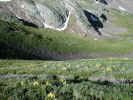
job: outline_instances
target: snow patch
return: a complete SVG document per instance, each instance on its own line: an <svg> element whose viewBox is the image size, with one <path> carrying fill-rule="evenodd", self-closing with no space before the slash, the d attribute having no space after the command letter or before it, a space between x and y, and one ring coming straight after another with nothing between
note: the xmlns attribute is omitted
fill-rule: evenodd
<svg viewBox="0 0 133 100"><path fill-rule="evenodd" d="M100 2L96 1L96 5L97 4Z"/></svg>
<svg viewBox="0 0 133 100"><path fill-rule="evenodd" d="M22 7L24 10L25 6L26 5L21 5L21 9Z"/></svg>
<svg viewBox="0 0 133 100"><path fill-rule="evenodd" d="M119 6L119 9L123 11L128 11L126 9L121 6Z"/></svg>
<svg viewBox="0 0 133 100"><path fill-rule="evenodd" d="M13 0L0 0L0 2L8 2Z"/></svg>
<svg viewBox="0 0 133 100"><path fill-rule="evenodd" d="M66 29L68 27L68 23L70 18L71 12L69 12L69 15L65 23L64 22L64 27L60 28L56 28L45 23L44 24L45 28L53 29L58 31L62 31Z"/></svg>
<svg viewBox="0 0 133 100"><path fill-rule="evenodd" d="M94 40L98 40L98 38L94 38Z"/></svg>
<svg viewBox="0 0 133 100"><path fill-rule="evenodd" d="M91 13L94 13L90 10L85 8L82 9Z"/></svg>

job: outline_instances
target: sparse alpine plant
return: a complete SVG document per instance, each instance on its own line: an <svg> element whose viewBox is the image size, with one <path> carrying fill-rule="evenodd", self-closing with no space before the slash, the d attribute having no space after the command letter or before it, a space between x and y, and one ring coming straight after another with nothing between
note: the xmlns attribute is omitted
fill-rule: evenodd
<svg viewBox="0 0 133 100"><path fill-rule="evenodd" d="M34 86L38 86L39 84L36 80L33 84Z"/></svg>
<svg viewBox="0 0 133 100"><path fill-rule="evenodd" d="M96 64L96 66L98 69L101 65L102 64Z"/></svg>
<svg viewBox="0 0 133 100"><path fill-rule="evenodd" d="M46 81L46 86L51 86L52 84L48 81Z"/></svg>
<svg viewBox="0 0 133 100"><path fill-rule="evenodd" d="M24 86L24 82L22 80L20 84L22 86Z"/></svg>
<svg viewBox="0 0 133 100"><path fill-rule="evenodd" d="M55 98L55 94L51 92L48 94L48 96L49 98L54 99Z"/></svg>

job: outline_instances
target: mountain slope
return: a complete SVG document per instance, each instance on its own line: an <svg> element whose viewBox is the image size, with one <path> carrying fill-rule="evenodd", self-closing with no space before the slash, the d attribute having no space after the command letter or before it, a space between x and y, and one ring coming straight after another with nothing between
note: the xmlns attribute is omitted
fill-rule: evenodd
<svg viewBox="0 0 133 100"><path fill-rule="evenodd" d="M90 58L103 58L112 56L113 57L128 57L129 54L131 58L132 57L131 52L132 54L133 47L132 49L133 44L127 40L123 40L119 41L115 40L116 41L106 40L97 41L93 40L88 40L86 37L85 39L78 37L76 37L66 33L53 31L49 30L44 30L36 29L31 27L27 27L3 21L0 21L0 31L0 48L1 46L0 52L1 58L3 54L3 56L9 58L7 57L11 58L13 57L17 59L17 58L24 59L47 59L60 60L71 59Z"/></svg>
<svg viewBox="0 0 133 100"><path fill-rule="evenodd" d="M101 58L113 56L114 57L132 57L132 40L133 24L132 19L133 15L127 12L123 11L117 10L111 7L110 6L112 2L109 1L109 5L104 4L99 2L98 3L94 0L75 1L67 0L59 1L61 0L56 0L50 4L50 0L44 0L46 1L40 0L35 1L33 0L14 0L9 2L0 2L0 26L1 24L0 30L1 38L0 36L1 55L5 58L8 54L7 58L12 58L12 57L16 58L27 59L46 59L63 60L68 59L91 58ZM102 14L105 19L103 19L99 16ZM54 25L50 25L51 22ZM62 29L65 29L64 32ZM59 30L62 30L60 33ZM97 10L100 9L100 11ZM4 50L7 49L7 51ZM50 29L45 29L48 28Z"/></svg>

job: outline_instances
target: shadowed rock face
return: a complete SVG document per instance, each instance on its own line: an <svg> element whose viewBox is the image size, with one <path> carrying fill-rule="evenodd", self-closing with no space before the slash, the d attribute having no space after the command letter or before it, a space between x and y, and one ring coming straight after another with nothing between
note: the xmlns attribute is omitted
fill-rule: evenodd
<svg viewBox="0 0 133 100"><path fill-rule="evenodd" d="M105 0L96 0L96 2L98 2L102 3L106 5L108 5L108 2Z"/></svg>
<svg viewBox="0 0 133 100"><path fill-rule="evenodd" d="M100 31L98 30L101 28L103 28L103 23L101 21L97 16L90 12L86 10L84 10L85 15L86 15L88 20L91 24L95 31L97 31L99 35L102 35Z"/></svg>

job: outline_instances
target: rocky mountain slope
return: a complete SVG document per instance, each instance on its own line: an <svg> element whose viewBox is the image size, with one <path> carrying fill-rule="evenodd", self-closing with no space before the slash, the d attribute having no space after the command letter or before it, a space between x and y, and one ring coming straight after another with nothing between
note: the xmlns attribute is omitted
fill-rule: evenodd
<svg viewBox="0 0 133 100"><path fill-rule="evenodd" d="M18 53L17 57L25 55L27 57L32 56L42 59L54 59L59 60L81 58L97 58L113 56L120 57L132 57L132 42L133 24L132 20L133 16L132 7L126 4L132 4L131 0L124 1L122 0L75 0L28 0L0 0L0 32L1 36L0 41L0 47L4 48L0 50L0 54L5 54L3 55L12 54L9 52L19 51L23 52L22 55ZM4 49L10 47L11 51L9 50L5 53ZM101 41L94 41L96 40L103 40Z"/></svg>
<svg viewBox="0 0 133 100"><path fill-rule="evenodd" d="M78 31L82 37L88 36L88 33L96 33L90 35L95 37L102 34L106 36L110 36L114 33L126 32L126 28L125 30L118 27L116 29L116 26L111 23L102 23L108 20L112 20L110 13L111 10L110 9L114 8L118 9L123 12L133 13L132 9L133 9L131 4L133 3L131 0L124 1L122 0L74 0L26 0L11 0L5 1L7 0L3 0L1 1L0 9L0 13L4 19L9 20L13 20L17 18L19 21L23 21L23 23L37 27L42 28L48 28L60 31L63 31L67 29L70 30L70 33L73 32L77 33ZM69 28L68 29L68 25L72 16L75 16L75 21L77 22L73 22L75 27L79 26L78 27L78 29L72 30L71 27ZM106 26L111 26L111 30L107 27ZM113 32L108 34L106 33L110 31L112 31ZM6 15L4 16L3 17L3 12ZM14 19L10 17L14 16ZM92 29L89 28L92 27ZM104 30L99 30L102 29Z"/></svg>
<svg viewBox="0 0 133 100"><path fill-rule="evenodd" d="M83 13L82 8L80 6L76 1L60 0L36 0L14 0L5 5L10 12L14 14L13 15L19 19L24 19L22 20L27 21L36 25L41 28L49 28L57 30L62 30L67 29L63 27L68 27L64 24L68 24L69 18L73 10L77 10L77 16L78 15L80 14L80 18L82 22L83 20L86 24L86 28L88 24L85 20L87 20L84 14ZM79 12L79 14L78 13Z"/></svg>

